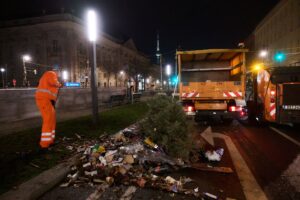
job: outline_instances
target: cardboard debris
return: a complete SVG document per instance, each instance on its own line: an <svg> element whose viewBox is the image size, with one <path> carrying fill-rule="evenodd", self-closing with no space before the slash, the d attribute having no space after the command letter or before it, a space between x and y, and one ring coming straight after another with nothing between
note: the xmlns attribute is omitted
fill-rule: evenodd
<svg viewBox="0 0 300 200"><path fill-rule="evenodd" d="M125 155L124 158L124 163L131 164L135 163L134 162L134 159L132 155Z"/></svg>
<svg viewBox="0 0 300 200"><path fill-rule="evenodd" d="M196 163L195 163L190 166L191 168L203 171L212 172L227 173L233 173L233 172L232 168L228 167L217 167L207 166L206 164Z"/></svg>

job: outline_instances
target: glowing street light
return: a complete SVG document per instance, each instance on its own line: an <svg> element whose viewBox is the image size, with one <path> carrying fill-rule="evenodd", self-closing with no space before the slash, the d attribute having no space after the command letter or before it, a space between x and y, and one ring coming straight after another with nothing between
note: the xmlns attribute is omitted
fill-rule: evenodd
<svg viewBox="0 0 300 200"><path fill-rule="evenodd" d="M98 30L97 19L97 15L95 11L93 10L88 10L87 15L87 24L88 38L90 42L96 42L97 38L98 31L96 30Z"/></svg>
<svg viewBox="0 0 300 200"><path fill-rule="evenodd" d="M159 84L161 82L158 80L156 80L156 84Z"/></svg>
<svg viewBox="0 0 300 200"><path fill-rule="evenodd" d="M148 77L146 80L147 85L148 84L150 83L150 79Z"/></svg>
<svg viewBox="0 0 300 200"><path fill-rule="evenodd" d="M2 76L2 85L4 89L4 78L3 74L5 71L5 69L4 68L0 68L0 69Z"/></svg>
<svg viewBox="0 0 300 200"><path fill-rule="evenodd" d="M122 69L120 72L120 75L124 75L124 71Z"/></svg>
<svg viewBox="0 0 300 200"><path fill-rule="evenodd" d="M168 64L166 67L166 75L169 76L171 75L171 66Z"/></svg>
<svg viewBox="0 0 300 200"><path fill-rule="evenodd" d="M259 53L259 57L263 58L267 57L268 53L268 51L266 50L261 50Z"/></svg>
<svg viewBox="0 0 300 200"><path fill-rule="evenodd" d="M26 64L24 63L29 62L32 60L30 56L31 55L26 54L22 56L23 66L23 73L24 77L23 78L23 86L27 86L27 75Z"/></svg>
<svg viewBox="0 0 300 200"><path fill-rule="evenodd" d="M166 74L168 77L168 92L169 90L170 84L169 83L171 72L171 66L169 63L166 67ZM164 84L165 86L165 83Z"/></svg>
<svg viewBox="0 0 300 200"><path fill-rule="evenodd" d="M68 71L64 70L62 73L62 77L65 82L68 80L69 76Z"/></svg>
<svg viewBox="0 0 300 200"><path fill-rule="evenodd" d="M91 79L92 99L92 105L93 121L95 125L98 121L98 98L96 84L96 77L95 73L96 65L96 44L98 33L97 13L93 10L88 10L87 13L87 28L88 38L89 40L92 44L93 49L93 53L90 58L90 62L92 60L94 61L89 63L91 63Z"/></svg>
<svg viewBox="0 0 300 200"><path fill-rule="evenodd" d="M23 59L24 62L28 62L31 61L31 57L28 55L23 55L22 59Z"/></svg>

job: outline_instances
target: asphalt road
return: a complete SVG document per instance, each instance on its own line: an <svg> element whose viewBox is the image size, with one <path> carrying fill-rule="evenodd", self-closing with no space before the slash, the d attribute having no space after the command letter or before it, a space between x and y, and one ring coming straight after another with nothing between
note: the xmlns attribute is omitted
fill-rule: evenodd
<svg viewBox="0 0 300 200"><path fill-rule="evenodd" d="M211 132L218 133L229 137L243 159L246 166L252 174L265 196L269 199L279 200L300 199L300 130L286 126L279 126L270 124L265 126L251 126L234 121L232 124L228 125L215 122L211 122L203 124L194 124L196 140L203 141L201 134L211 126ZM208 192L217 196L222 199L230 198L235 199L247 199L245 188L245 182L238 172L239 168L234 164L233 159L237 159L235 155L230 155L230 151L227 146L227 142L220 138L214 138L215 148L220 147L224 148L225 152L220 163L216 164L219 166L230 167L234 170L234 174L223 174L212 172L205 172L196 170L186 169L171 173L172 177L177 178L184 176L192 178L194 181L189 187L193 188L198 187L200 193ZM57 187L45 194L41 199L85 199L91 195L96 189L86 186L77 188L63 188ZM131 199L194 199L191 197L149 189L144 189L138 188L133 195ZM115 186L104 192L101 199L119 199L129 186ZM212 148L207 143L206 148ZM250 177L243 177L246 180Z"/></svg>

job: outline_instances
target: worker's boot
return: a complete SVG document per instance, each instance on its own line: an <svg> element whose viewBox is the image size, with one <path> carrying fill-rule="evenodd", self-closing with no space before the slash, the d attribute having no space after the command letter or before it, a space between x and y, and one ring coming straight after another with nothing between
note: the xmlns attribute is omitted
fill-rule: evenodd
<svg viewBox="0 0 300 200"><path fill-rule="evenodd" d="M52 140L50 141L46 141L48 142L42 141L40 141L40 148L43 149L48 149L51 144Z"/></svg>

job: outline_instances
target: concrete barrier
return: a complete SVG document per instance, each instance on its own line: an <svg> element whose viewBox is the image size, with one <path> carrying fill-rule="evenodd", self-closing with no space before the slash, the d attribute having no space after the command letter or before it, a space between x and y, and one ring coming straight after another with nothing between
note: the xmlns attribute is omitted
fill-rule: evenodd
<svg viewBox="0 0 300 200"><path fill-rule="evenodd" d="M7 122L11 122L23 120L37 117L41 116L35 102L34 94L36 89L34 88L29 88L27 89L10 89L0 90L0 124ZM59 95L59 99L56 106L57 113L70 113L83 110L87 110L92 107L91 102L91 90L84 88L61 88ZM98 89L98 104L99 106L109 99L111 95L125 94L126 90L125 88L104 88L102 89Z"/></svg>

